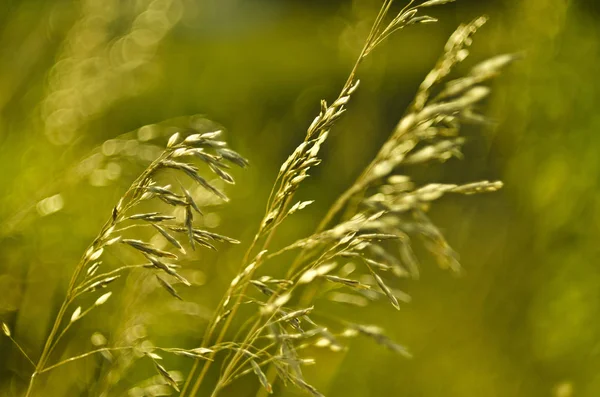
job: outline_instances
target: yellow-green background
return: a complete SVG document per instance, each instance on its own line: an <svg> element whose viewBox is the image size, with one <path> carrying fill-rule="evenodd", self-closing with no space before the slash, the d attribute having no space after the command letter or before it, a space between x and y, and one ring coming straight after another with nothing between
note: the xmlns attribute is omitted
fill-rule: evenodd
<svg viewBox="0 0 600 397"><path fill-rule="evenodd" d="M600 150L599 9L593 0L463 0L431 10L441 23L402 30L375 53L359 72L362 83L343 120L336 126L323 151L324 162L299 193L317 202L283 227L280 244L312 230L328 206L370 160L393 127L455 27L485 12L492 19L475 37L472 54L462 70L492 54L520 51L526 56L493 84L493 95L485 110L497 123L487 129L469 130L464 159L409 171L423 181L462 182L483 179L503 179L506 189L491 195L445 198L434 205L431 215L459 254L466 273L459 278L441 270L424 254L421 280L400 285L414 300L397 312L383 303L364 310L339 309L357 321L379 324L414 353L412 361L400 358L367 340L356 339L345 353L312 352L319 364L306 369L306 378L328 396L485 397L600 397L600 225ZM251 168L235 173L237 184L229 190L233 202L219 209L220 225L215 229L248 243L256 229L279 165L301 140L322 99L334 99L348 74L379 3L374 0L1 0L0 5L0 319L10 325L17 340L30 355L36 357L62 297L70 271L140 167L124 162L119 177L100 186L68 176L70 168L95 147L116 136L173 117L200 114L225 126L230 145L250 160ZM73 328L61 350L64 357L90 350L90 335L99 329L111 340L136 321L145 323L148 336L159 345L190 347L198 345L205 321L238 267L244 246L204 255L190 265L204 284L181 293L194 307L173 306L161 290L137 294L135 278L116 286L117 297ZM106 366L98 356L53 372L42 396L97 395L87 385L106 375ZM19 396L31 369L6 337L0 338L0 396ZM138 381L153 375L152 367L143 362L123 378L112 395L122 395ZM61 191L64 209L42 217L36 203ZM253 396L258 383L251 375L223 395ZM188 371L189 360L168 358L168 367ZM282 395L300 395L300 391L275 388ZM131 26L136 17L141 28L132 33Z"/></svg>

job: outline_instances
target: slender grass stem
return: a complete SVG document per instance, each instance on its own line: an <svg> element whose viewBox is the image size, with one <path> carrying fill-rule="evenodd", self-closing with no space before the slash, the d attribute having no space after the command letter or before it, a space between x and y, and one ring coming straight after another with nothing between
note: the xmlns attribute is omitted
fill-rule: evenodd
<svg viewBox="0 0 600 397"><path fill-rule="evenodd" d="M89 351L80 355L69 358L49 366L38 372L38 374L44 373L66 364L88 357L97 353L104 352L119 351L126 350L130 350L134 347L114 347L112 348L101 348Z"/></svg>
<svg viewBox="0 0 600 397"><path fill-rule="evenodd" d="M24 350L17 342L12 336L8 336L10 340L14 343L17 348L23 355L27 360L35 369L36 365L36 364Z"/></svg>

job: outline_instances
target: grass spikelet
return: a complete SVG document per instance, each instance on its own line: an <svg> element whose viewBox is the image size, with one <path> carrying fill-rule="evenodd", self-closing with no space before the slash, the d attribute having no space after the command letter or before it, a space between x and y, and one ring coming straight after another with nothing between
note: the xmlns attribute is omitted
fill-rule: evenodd
<svg viewBox="0 0 600 397"><path fill-rule="evenodd" d="M2 330L4 334L8 337L11 337L11 333L10 329L6 323L2 322Z"/></svg>
<svg viewBox="0 0 600 397"><path fill-rule="evenodd" d="M172 236L162 227L153 223L152 225L167 241L175 247L179 249L185 256L186 252L180 242Z"/></svg>
<svg viewBox="0 0 600 397"><path fill-rule="evenodd" d="M149 254L154 255L160 257L165 257L173 259L177 259L176 255L166 251L164 251L152 246L151 244L139 240L129 239L123 239L121 242L129 245L145 254Z"/></svg>
<svg viewBox="0 0 600 397"><path fill-rule="evenodd" d="M368 289L372 288L368 285L363 284L356 280L349 279L331 275L326 275L325 278L330 281L336 283L342 284L346 286L350 287L354 289Z"/></svg>
<svg viewBox="0 0 600 397"><path fill-rule="evenodd" d="M254 372L257 376L261 384L268 393L270 394L274 393L271 384L268 382L267 377L261 369L259 365L252 358L250 361Z"/></svg>
<svg viewBox="0 0 600 397"><path fill-rule="evenodd" d="M180 390L175 380L171 375L162 365L157 362L155 358L148 354L148 355L152 360L155 367L157 371L160 375L166 382L166 383L178 392L180 391Z"/></svg>
<svg viewBox="0 0 600 397"><path fill-rule="evenodd" d="M172 285L162 278L156 274L156 278L161 286L171 295L176 298L180 300L184 299L178 294L176 290Z"/></svg>

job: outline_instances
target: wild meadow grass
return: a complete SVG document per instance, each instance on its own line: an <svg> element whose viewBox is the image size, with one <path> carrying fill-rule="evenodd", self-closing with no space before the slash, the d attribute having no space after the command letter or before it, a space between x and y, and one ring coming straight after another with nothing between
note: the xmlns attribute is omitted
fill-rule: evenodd
<svg viewBox="0 0 600 397"><path fill-rule="evenodd" d="M465 76L453 77L453 69L468 57L474 34L486 23L488 17L479 17L458 27L448 40L441 56L419 87L414 98L374 158L353 183L333 203L324 217L315 223L313 234L274 248L273 240L288 217L297 216L314 201L295 199L296 192L309 181L310 172L324 161L320 150L331 133L345 134L334 128L360 90L360 65L393 34L414 24L434 23L435 19L425 14L429 7L442 5L452 0L411 1L404 8L392 13L392 0L385 0L339 95L331 101L322 100L319 112L309 124L304 139L280 167L265 206L265 212L252 241L240 242L247 248L239 267L195 346L156 346L152 343L112 344L103 334L93 334L94 349L64 359L56 353L75 326L102 308L117 293L144 294L137 290L112 290L113 284L133 270L145 272L147 282L161 287L169 299L183 300L180 291L193 285L182 273L183 261L191 251L214 250L240 241L198 226L206 206L229 201L225 187L235 182L230 168L249 166L247 159L228 147L221 130L207 130L205 126L152 137L152 142L134 137L118 137L104 144L104 152L121 153L131 140L150 147L152 161L121 197L74 269L42 350L32 357L27 355L8 324L2 323L2 330L32 365L24 396L43 396L53 394L43 386L53 370L101 355L111 364L121 357L131 358L116 371L123 371L143 360L152 364L158 376L128 389L131 396L177 395L182 396L225 396L228 386L245 376L254 376L260 386L258 394L273 393L275 384L298 388L313 396L323 396L303 374L303 366L317 364L305 352L316 346L338 352L346 349L350 338L363 337L408 359L411 350L388 337L382 328L322 309L324 302L348 304L363 308L384 302L397 310L411 298L396 287L398 279L418 279L420 265L413 246L419 240L441 267L460 273L459 257L426 213L435 201L448 194L468 195L501 189L500 181L477 181L465 184L432 183L420 186L409 177L410 167L462 157L461 150L466 141L460 134L463 123L484 124L488 121L477 109L491 92L486 84L517 58L513 54L500 55L476 64ZM183 378L163 363L165 354L188 357L191 364ZM85 168L94 154L77 166ZM111 395L109 387L97 395ZM118 265L113 258L124 258Z"/></svg>

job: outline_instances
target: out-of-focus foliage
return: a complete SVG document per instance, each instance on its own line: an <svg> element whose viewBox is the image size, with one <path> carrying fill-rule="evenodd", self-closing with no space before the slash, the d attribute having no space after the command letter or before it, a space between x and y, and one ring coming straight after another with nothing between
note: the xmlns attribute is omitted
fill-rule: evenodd
<svg viewBox="0 0 600 397"><path fill-rule="evenodd" d="M463 182L482 179L503 179L506 188L496 195L471 198L444 198L431 214L461 257L466 274L456 279L425 260L420 281L401 285L414 299L393 316L384 305L361 315L364 322L383 317L389 334L411 348L414 358L408 361L357 340L347 353L319 353L319 366L306 369L306 376L328 396L519 396L594 397L600 395L600 291L597 264L600 217L599 178L600 87L597 79L600 45L599 11L595 2L558 0L461 0L431 12L441 23L405 29L375 53L362 70L363 86L323 149L324 163L299 195L317 202L283 228L290 241L311 231L328 206L372 158L441 51L447 37L457 25L485 12L492 18L475 39L471 61L498 53L522 52L524 56L495 86L487 111L497 122L484 130L472 128L465 149L469 162L454 160L418 171L418 181ZM374 0L303 1L263 0L142 0L126 2L109 0L4 0L0 6L0 293L0 316L29 355L37 358L73 267L121 195L157 149L127 140L144 142L190 124L212 126L211 119L227 127L229 144L250 159L251 169L237 176L230 206L205 213L204 225L246 242L255 234L269 191L281 163L301 140L323 97L332 98L344 81L380 3ZM76 355L101 342L96 331L118 344L145 338L171 346L194 344L238 267L242 252L234 248L201 256L187 276L198 286L181 292L186 302L166 301L162 291L133 288L147 284L135 273L121 285L121 297L77 326L62 356ZM155 373L151 365L128 372L126 359L110 365L105 358L98 357L55 371L46 386L56 396L84 394L75 383L100 378L90 395L98 395L118 383L115 396ZM18 395L32 369L7 338L0 338L0 395ZM232 395L248 395L249 378L227 390ZM189 360L168 358L169 364L189 369ZM294 390L277 391L284 395L296 395Z"/></svg>

